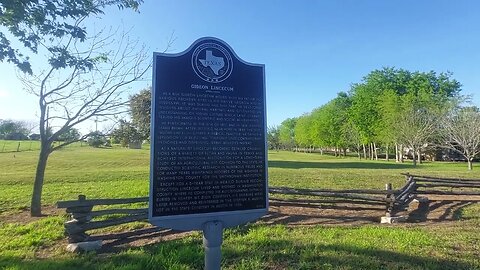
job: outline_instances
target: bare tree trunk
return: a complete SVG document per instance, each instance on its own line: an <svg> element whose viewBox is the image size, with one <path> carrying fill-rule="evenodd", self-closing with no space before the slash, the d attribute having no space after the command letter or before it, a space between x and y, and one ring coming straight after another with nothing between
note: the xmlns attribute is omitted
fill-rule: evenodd
<svg viewBox="0 0 480 270"><path fill-rule="evenodd" d="M44 177L45 172L48 158L50 153L49 147L46 142L42 142L41 149L39 156L34 183L33 194L32 192L31 209L31 216L38 217L42 215L41 210L41 199L43 187Z"/></svg>
<svg viewBox="0 0 480 270"><path fill-rule="evenodd" d="M375 150L374 152L373 145L373 143L370 143L370 160L373 160L375 155L374 154Z"/></svg>
<svg viewBox="0 0 480 270"><path fill-rule="evenodd" d="M346 157L347 153L347 149L345 148L343 148L343 156Z"/></svg>
<svg viewBox="0 0 480 270"><path fill-rule="evenodd" d="M418 164L422 164L422 158L421 151L419 148L418 153Z"/></svg>
<svg viewBox="0 0 480 270"><path fill-rule="evenodd" d="M418 165L417 164L416 153L416 151L413 147L412 152L413 159L412 157L413 165L414 166Z"/></svg>
<svg viewBox="0 0 480 270"><path fill-rule="evenodd" d="M386 158L385 158L388 163L389 159L389 146L390 145L386 144L386 151L385 152Z"/></svg>
<svg viewBox="0 0 480 270"><path fill-rule="evenodd" d="M470 158L467 159L468 165L468 170L473 170L473 168L472 159Z"/></svg>
<svg viewBox="0 0 480 270"><path fill-rule="evenodd" d="M357 144L357 154L359 159L361 159L361 149L360 144Z"/></svg>
<svg viewBox="0 0 480 270"><path fill-rule="evenodd" d="M399 159L402 164L404 162L404 158L403 151L404 153L404 148L403 144L400 145L399 156L400 154Z"/></svg>
<svg viewBox="0 0 480 270"><path fill-rule="evenodd" d="M397 143L395 143L395 159L397 163L400 162L399 151L399 147Z"/></svg>
<svg viewBox="0 0 480 270"><path fill-rule="evenodd" d="M378 156L376 144L375 142L373 143L372 144L374 152L374 156L375 160L378 160Z"/></svg>

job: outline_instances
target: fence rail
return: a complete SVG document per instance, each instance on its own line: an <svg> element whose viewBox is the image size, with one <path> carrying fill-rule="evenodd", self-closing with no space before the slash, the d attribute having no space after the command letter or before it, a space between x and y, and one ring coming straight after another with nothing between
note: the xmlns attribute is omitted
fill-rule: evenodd
<svg viewBox="0 0 480 270"><path fill-rule="evenodd" d="M419 195L444 195L469 196L473 195L480 196L480 179L465 179L443 178L406 174L406 184L399 189L392 189L392 184L386 184L386 190L358 189L341 190L325 189L313 189L282 187L270 187L268 192L272 195L288 195L284 198L270 197L270 201L285 205L314 205L330 203L341 203L375 205L385 206L386 217L392 217L402 211ZM142 203L148 203L148 197L116 199L88 199L83 195L79 195L77 200L56 202L58 208L65 208L67 213L71 214L71 219L65 223L65 229L70 243L83 242L91 239L86 231L137 221L146 221L148 217L148 209L137 204ZM93 210L94 207L100 205L126 205L126 208L122 208Z"/></svg>

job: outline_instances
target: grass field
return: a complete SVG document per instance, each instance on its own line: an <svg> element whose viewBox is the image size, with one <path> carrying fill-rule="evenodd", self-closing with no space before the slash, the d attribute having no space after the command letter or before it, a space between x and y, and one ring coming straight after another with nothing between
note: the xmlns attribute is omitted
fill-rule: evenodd
<svg viewBox="0 0 480 270"><path fill-rule="evenodd" d="M25 141L7 140L0 140L0 153L11 153L18 152L33 151L40 150L40 141L33 141L29 140ZM87 144L82 142L77 142L66 147L69 148L82 147L87 146ZM60 142L55 142L54 145L58 144Z"/></svg>
<svg viewBox="0 0 480 270"><path fill-rule="evenodd" d="M319 225L306 227L257 223L233 229L226 230L223 248L223 269L480 269L480 208L478 204L474 204L459 211L457 221L434 225L412 224L392 226L377 225L328 227ZM26 222L11 217L24 215L29 203L33 180L37 151L0 153L0 269L202 269L203 255L200 232L178 239L101 255L91 253L78 255L66 253L64 247L63 222L68 218L64 215L54 215ZM75 199L78 194L85 194L89 198L113 198L148 196L149 149L135 150L117 148L109 149L95 149L88 147L72 147L53 153L49 159L42 201L47 209L57 201ZM404 178L399 173L406 172L418 174L457 177L480 178L478 170L468 171L464 163L426 163L414 168L410 163L398 164L392 162L359 160L354 158L337 158L315 154L280 152L270 152L269 157L269 185L274 186L283 186L317 188L368 188L383 189L386 182L392 182L396 188L404 184Z"/></svg>
<svg viewBox="0 0 480 270"><path fill-rule="evenodd" d="M25 141L5 140L0 140L0 153L17 152L22 151L28 151L39 150L40 148L40 142L38 141Z"/></svg>

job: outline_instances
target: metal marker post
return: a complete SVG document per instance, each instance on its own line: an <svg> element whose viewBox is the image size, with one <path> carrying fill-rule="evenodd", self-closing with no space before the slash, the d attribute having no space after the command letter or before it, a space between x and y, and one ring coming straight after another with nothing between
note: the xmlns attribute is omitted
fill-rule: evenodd
<svg viewBox="0 0 480 270"><path fill-rule="evenodd" d="M205 270L219 270L221 265L221 247L224 228L229 228L253 221L268 213L268 154L267 150L265 68L263 64L248 63L238 57L230 46L223 41L212 37L197 39L186 51L174 54L153 53L151 147L149 214L149 221L156 226L184 231L195 230L203 230L203 241L205 253ZM245 192L243 183L253 184ZM208 197L217 198L214 200L203 199ZM207 114L206 108L212 108Z"/></svg>
<svg viewBox="0 0 480 270"><path fill-rule="evenodd" d="M211 221L213 222L208 222L204 224L203 229L203 242L205 253L205 270L221 270L221 245L223 241L223 226L222 222L218 221Z"/></svg>

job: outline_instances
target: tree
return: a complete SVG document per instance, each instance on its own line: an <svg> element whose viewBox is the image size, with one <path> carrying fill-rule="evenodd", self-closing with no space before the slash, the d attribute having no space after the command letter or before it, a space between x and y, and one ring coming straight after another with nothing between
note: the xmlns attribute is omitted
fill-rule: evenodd
<svg viewBox="0 0 480 270"><path fill-rule="evenodd" d="M130 97L130 101L129 103L131 119L133 124L141 135L142 139L148 139L150 136L151 112L151 86L142 90L138 93Z"/></svg>
<svg viewBox="0 0 480 270"><path fill-rule="evenodd" d="M408 144L405 145L411 148L414 161L414 165L416 165L416 156L419 162L421 162L422 152L428 148L434 146L439 140L441 119L448 115L460 100L461 84L455 80L451 78L451 73L442 73L438 75L432 71L427 73L421 72L414 72L406 83L406 93L401 96L402 111L404 112L397 120L401 135L409 134ZM407 139L404 135L400 140L404 141ZM403 129L409 129L408 131Z"/></svg>
<svg viewBox="0 0 480 270"><path fill-rule="evenodd" d="M409 98L409 96L404 96L402 106L403 104L403 113L401 118L397 119L396 128L397 136L399 143L403 144L409 148L412 154L413 164L415 167L417 164L417 156L420 161L421 155L421 149L431 145L438 133L439 127L439 121L442 117L439 112L421 106L417 103L412 102Z"/></svg>
<svg viewBox="0 0 480 270"><path fill-rule="evenodd" d="M7 120L1 120L0 118L0 139L14 139L19 137L24 138L29 138L26 136L28 136L31 130L31 128L28 123L23 121Z"/></svg>
<svg viewBox="0 0 480 270"><path fill-rule="evenodd" d="M82 0L68 1L46 0L0 0L0 25L6 28L13 38L15 38L21 44L17 47L11 44L17 44L17 42L13 42L5 35L3 29L0 33L0 62L6 61L12 63L17 66L20 70L29 74L33 73L29 55L30 53L37 54L40 48L48 44L50 39L62 39L73 40L81 42L87 40L87 32L85 27L79 23L90 16L103 14L103 9L108 6L112 5L116 5L121 9L126 8L137 10L143 0ZM49 48L59 53L49 55L48 62L52 64L69 65L76 61L77 66L82 59L64 50L60 47L50 46ZM88 58L84 64L88 64Z"/></svg>
<svg viewBox="0 0 480 270"><path fill-rule="evenodd" d="M399 149L398 140L398 135L395 128L398 122L401 118L403 113L400 100L400 97L396 91L392 89L387 89L389 90L384 91L379 98L379 110L381 113L381 121L379 125L379 131L378 136L379 140L385 147L385 157L388 162L389 160L389 149L390 145L395 145L396 157L396 162L400 161Z"/></svg>
<svg viewBox="0 0 480 270"><path fill-rule="evenodd" d="M282 122L278 128L279 137L279 141L281 145L285 148L289 148L291 149L296 146L295 145L295 128L297 120L297 118L288 118Z"/></svg>
<svg viewBox="0 0 480 270"><path fill-rule="evenodd" d="M77 48L74 42L65 44L63 48L92 63L89 69L82 68L82 64L64 67L60 69L57 65L53 65L47 70L37 75L25 75L22 79L25 89L39 98L40 114L39 125L41 146L34 184L31 207L31 215L36 216L41 215L41 196L46 165L50 153L74 142L85 139L88 134L76 139L67 140L53 147L52 143L75 126L93 117L105 117L116 116L126 111L127 102L123 97L126 90L125 86L143 77L149 67L147 54L143 48L137 51L135 42L130 41L124 33L117 42L112 35L103 38L98 35L92 38L90 48L84 49ZM102 48L107 47L114 43L119 44L119 48L105 53ZM48 134L48 128L54 128L52 134Z"/></svg>
<svg viewBox="0 0 480 270"><path fill-rule="evenodd" d="M119 141L122 146L125 147L129 146L131 148L137 148L133 146L136 146L140 144L141 147L141 143L143 139L143 134L142 134L137 130L133 124L128 122L124 120L120 120L120 124L118 128L113 131L111 135L112 136L114 140Z"/></svg>
<svg viewBox="0 0 480 270"><path fill-rule="evenodd" d="M380 89L371 84L365 83L353 85L350 95L352 98L352 104L349 115L356 128L359 132L364 151L364 158L366 158L365 144L371 146L378 138L378 128L381 118L378 108L378 96L382 93ZM374 151L369 151L371 160L374 158Z"/></svg>
<svg viewBox="0 0 480 270"><path fill-rule="evenodd" d="M416 119L404 119L403 116L407 113L415 113L422 112L442 115L450 107L449 103L458 98L462 85L457 81L451 78L452 74L447 72L438 74L432 71L428 72L410 72L402 69L384 68L380 70L374 70L362 79L362 83L354 84L350 92L352 103L349 117L360 134L363 145L369 144L370 152L376 157L377 142L385 146L388 158L388 145L393 144L399 145L399 134L406 131L398 131L398 125L405 129L405 122L413 123L424 120ZM421 152L428 143L416 149L416 156L421 157ZM423 132L419 127L418 132Z"/></svg>
<svg viewBox="0 0 480 270"><path fill-rule="evenodd" d="M464 156L468 163L468 169L473 170L472 160L480 153L480 110L476 107L466 107L456 110L442 121L442 131L441 142L443 142L443 147L457 152Z"/></svg>
<svg viewBox="0 0 480 270"><path fill-rule="evenodd" d="M139 47L138 42L130 40L127 33L102 31L88 36L84 21L89 17L102 14L105 7L115 5L121 8L130 8L135 10L142 1L118 0L41 1L2 1L2 25L6 27L12 36L19 39L27 51L44 54L49 66L46 70L38 70L27 59L20 60L24 54L11 46L9 41L3 34L0 38L3 57L0 59L15 63L19 69L25 72L20 78L26 90L39 98L39 126L41 146L36 170L31 203L31 216L41 216L41 200L45 171L49 155L54 151L72 143L87 138L88 134L74 140L67 140L53 147L53 142L75 126L93 117L105 117L116 116L126 111L127 102L124 98L127 85L143 77L150 66L150 58L144 47Z"/></svg>
<svg viewBox="0 0 480 270"><path fill-rule="evenodd" d="M272 149L278 150L280 145L279 134L279 129L277 126L267 127L267 138L268 148L274 150Z"/></svg>
<svg viewBox="0 0 480 270"><path fill-rule="evenodd" d="M343 150L343 154L346 155L346 150L348 142L344 131L349 120L348 118L348 114L351 104L349 96L343 92L339 92L337 97L321 107L312 112L312 124L311 135L314 145L322 147L332 147L336 156L339 149Z"/></svg>
<svg viewBox="0 0 480 270"><path fill-rule="evenodd" d="M107 143L107 141L104 134L98 131L93 131L95 132L91 132L88 136L88 140L87 141L89 145L95 148L97 148Z"/></svg>
<svg viewBox="0 0 480 270"><path fill-rule="evenodd" d="M70 128L63 133L59 135L57 140L65 142L66 141L78 141L81 137L81 135L77 128Z"/></svg>
<svg viewBox="0 0 480 270"><path fill-rule="evenodd" d="M313 145L312 132L311 133L312 125L312 119L311 114L304 114L297 119L294 132L294 136L296 144L304 148L305 153L306 152L308 147L310 151L310 149Z"/></svg>

